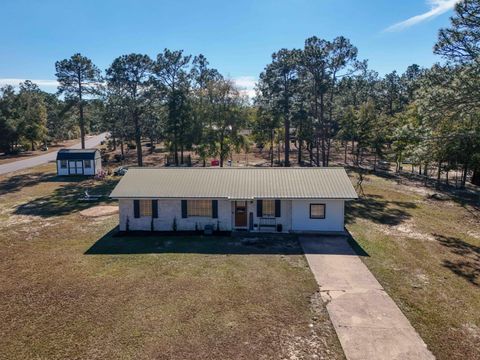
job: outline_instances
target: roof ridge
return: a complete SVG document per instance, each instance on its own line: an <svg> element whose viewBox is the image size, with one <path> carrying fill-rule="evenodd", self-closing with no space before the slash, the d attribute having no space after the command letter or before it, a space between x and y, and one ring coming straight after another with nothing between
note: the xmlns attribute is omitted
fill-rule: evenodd
<svg viewBox="0 0 480 360"><path fill-rule="evenodd" d="M341 169L345 170L345 167L338 166L334 167L150 167L130 166L129 169L142 170L203 170L262 170L332 170Z"/></svg>

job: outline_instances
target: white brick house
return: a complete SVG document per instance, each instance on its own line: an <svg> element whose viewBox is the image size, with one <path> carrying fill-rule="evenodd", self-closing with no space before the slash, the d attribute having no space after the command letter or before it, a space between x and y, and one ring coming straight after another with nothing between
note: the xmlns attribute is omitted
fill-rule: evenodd
<svg viewBox="0 0 480 360"><path fill-rule="evenodd" d="M344 169L340 168L158 168L131 168L112 192L111 197L119 200L119 226L121 231L202 231L206 225L213 225L215 230L226 231L275 232L301 232L344 233L344 201L355 199L357 195Z"/></svg>

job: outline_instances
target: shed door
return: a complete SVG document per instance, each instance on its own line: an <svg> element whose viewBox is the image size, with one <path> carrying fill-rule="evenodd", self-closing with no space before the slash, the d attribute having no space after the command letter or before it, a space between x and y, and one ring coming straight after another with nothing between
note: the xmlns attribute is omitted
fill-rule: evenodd
<svg viewBox="0 0 480 360"><path fill-rule="evenodd" d="M83 174L83 162L81 159L80 161L76 161L76 174Z"/></svg>
<svg viewBox="0 0 480 360"><path fill-rule="evenodd" d="M69 174L76 174L76 162L74 161L69 161L68 164L69 170Z"/></svg>

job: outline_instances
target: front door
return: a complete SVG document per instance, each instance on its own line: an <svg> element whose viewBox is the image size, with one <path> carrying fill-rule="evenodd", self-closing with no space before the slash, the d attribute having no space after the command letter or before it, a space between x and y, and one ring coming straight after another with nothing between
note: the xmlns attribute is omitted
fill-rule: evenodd
<svg viewBox="0 0 480 360"><path fill-rule="evenodd" d="M247 227L247 202L245 201L236 201L235 204L235 227Z"/></svg>

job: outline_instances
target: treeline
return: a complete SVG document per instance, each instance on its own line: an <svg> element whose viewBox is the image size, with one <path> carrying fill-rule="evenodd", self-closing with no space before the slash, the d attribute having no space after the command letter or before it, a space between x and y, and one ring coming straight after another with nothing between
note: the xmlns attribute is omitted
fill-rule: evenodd
<svg viewBox="0 0 480 360"><path fill-rule="evenodd" d="M142 54L131 54L117 57L103 74L88 57L76 54L55 64L57 79L59 83L57 94L50 94L42 91L30 81L20 84L20 89L17 93L12 86L0 87L0 152L12 153L22 149L35 149L37 144L79 137L84 149L86 132L103 130L110 132L113 148L120 147L123 156L125 144L136 145L138 166L143 166L142 139L149 139L152 145L162 141L171 152L176 165L184 163L184 151L195 151L204 163L209 157L219 157L221 166L231 152L249 148L248 138L240 131L250 127L247 123L251 112L248 99L231 81L209 66L207 59L202 54L194 57L166 49L154 59Z"/></svg>
<svg viewBox="0 0 480 360"><path fill-rule="evenodd" d="M35 150L38 146L53 142L58 142L63 140L75 138L79 135L76 116L72 109L73 103L59 98L55 95L40 90L37 85L28 80L20 84L18 92L11 86L0 87L0 153L15 153L21 150ZM89 117L93 123L97 123L95 112L95 104L88 104ZM95 125L91 125L94 131Z"/></svg>
<svg viewBox="0 0 480 360"><path fill-rule="evenodd" d="M357 48L352 45L349 40L342 37L329 41L313 37L306 39L304 49L283 49L273 54L272 59L260 76L255 103L257 111L254 135L257 142L265 144L270 152L271 165L274 161L274 148L281 141L284 149L283 166L290 166L290 158L293 144L298 163L316 166L328 166L332 156L332 147L339 143L343 143L346 163L348 143L356 166L361 164L366 153L373 157L375 165L377 159L386 158L396 161L398 171L405 162L416 165L419 171L426 175L429 168L436 167L439 182L442 174L454 170L462 171L461 183L464 187L469 172L473 172L472 182L480 185L480 26L480 0L469 0L457 4L451 28L441 30L434 51L446 58L446 65L437 64L428 69L423 69L416 65L411 66L401 75L394 72L381 77L374 71L368 69L367 62L357 59Z"/></svg>

